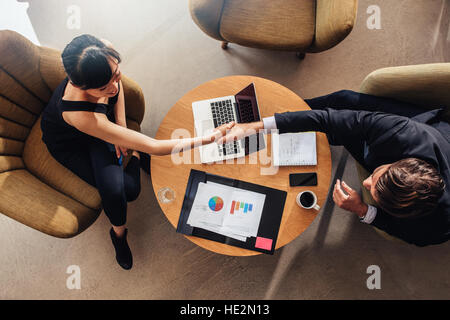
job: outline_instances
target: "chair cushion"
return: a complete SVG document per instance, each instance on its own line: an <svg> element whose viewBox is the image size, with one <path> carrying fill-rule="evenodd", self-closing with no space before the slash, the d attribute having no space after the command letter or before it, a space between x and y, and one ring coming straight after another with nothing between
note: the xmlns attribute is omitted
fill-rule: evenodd
<svg viewBox="0 0 450 320"><path fill-rule="evenodd" d="M47 103L43 100L42 100L37 96L32 93L29 88L25 87L23 82L21 79L14 77L8 73L0 66L0 96L2 97L2 101L8 101L16 107L15 109L21 109L26 113L30 114L31 117L37 117L41 113ZM10 119L17 119L19 123L24 124L26 123L16 116L20 114L5 114ZM3 116L5 113L3 110L2 112Z"/></svg>
<svg viewBox="0 0 450 320"><path fill-rule="evenodd" d="M19 100L11 99L16 102L22 102L25 106L29 106L26 102L32 99L42 103L49 100L51 96L51 92L44 83L39 73L39 63L40 59L38 47L29 40L17 32L8 30L0 30L0 68L20 86L20 92L14 92L15 88L3 88L6 84L1 80L2 85L1 89L5 95L11 94L17 96ZM40 113L41 106L37 113Z"/></svg>
<svg viewBox="0 0 450 320"><path fill-rule="evenodd" d="M61 57L61 51L52 48L44 47L38 47L40 58L39 71L43 80L48 87L52 93L57 87L67 76L64 69Z"/></svg>
<svg viewBox="0 0 450 320"><path fill-rule="evenodd" d="M22 158L17 156L8 156L0 155L0 173L2 172L24 168L24 164Z"/></svg>
<svg viewBox="0 0 450 320"><path fill-rule="evenodd" d="M443 115L443 119L450 123L450 92L449 88L450 80L450 63L434 63L430 64L425 64L383 68L374 71L365 78L360 88L360 92L378 96L391 98L417 105L429 109L433 109L437 107L447 107L447 111Z"/></svg>
<svg viewBox="0 0 450 320"><path fill-rule="evenodd" d="M35 177L28 171L23 169L6 172L0 174L0 184L2 187L0 195L0 212L30 227L50 235L62 238L67 238L72 237L80 233L93 223L98 217L101 211L91 209L53 189Z"/></svg>
<svg viewBox="0 0 450 320"><path fill-rule="evenodd" d="M227 41L251 47L281 50L292 50L303 51L311 45L314 39L315 27L315 0L280 0L276 1L256 0L227 0L224 5L220 28L220 33Z"/></svg>
<svg viewBox="0 0 450 320"><path fill-rule="evenodd" d="M126 117L133 120L135 123L136 121L138 125L142 123L144 117L145 109L146 111L144 97L141 87L133 80L125 75L122 75L122 80L124 92L124 96L126 108ZM147 113L149 110L147 107Z"/></svg>
<svg viewBox="0 0 450 320"><path fill-rule="evenodd" d="M0 135L1 137L10 138L19 141L25 141L30 131L30 128L23 125L0 117Z"/></svg>
<svg viewBox="0 0 450 320"><path fill-rule="evenodd" d="M25 143L23 158L26 167L29 171L43 182L67 196L79 202L85 206L92 209L97 210L101 208L101 199L97 189L81 179L58 162L49 152L42 140L42 133L40 125L40 117L33 127Z"/></svg>
<svg viewBox="0 0 450 320"><path fill-rule="evenodd" d="M24 142L6 138L0 137L0 153L1 155L20 156L22 155L24 146Z"/></svg>

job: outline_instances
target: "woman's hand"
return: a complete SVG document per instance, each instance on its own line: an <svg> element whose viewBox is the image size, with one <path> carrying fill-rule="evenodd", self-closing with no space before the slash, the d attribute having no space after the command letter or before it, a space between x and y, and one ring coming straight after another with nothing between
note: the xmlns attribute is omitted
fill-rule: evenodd
<svg viewBox="0 0 450 320"><path fill-rule="evenodd" d="M342 182L338 179L336 182L333 193L333 199L336 204L341 208L352 212L357 214L360 218L364 217L368 210L368 206L362 200L360 196L356 191L351 188L343 181ZM346 195L342 189L344 189L347 193Z"/></svg>
<svg viewBox="0 0 450 320"><path fill-rule="evenodd" d="M123 147L115 145L116 154L117 158L120 158L121 155L126 156L128 155L128 149L125 147Z"/></svg>

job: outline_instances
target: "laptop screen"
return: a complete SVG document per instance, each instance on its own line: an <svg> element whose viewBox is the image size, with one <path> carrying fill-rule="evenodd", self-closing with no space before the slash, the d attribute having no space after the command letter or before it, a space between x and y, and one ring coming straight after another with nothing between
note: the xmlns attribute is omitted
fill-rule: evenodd
<svg viewBox="0 0 450 320"><path fill-rule="evenodd" d="M238 107L239 119L241 123L247 123L260 120L254 84L252 83L237 94L235 96L236 102Z"/></svg>

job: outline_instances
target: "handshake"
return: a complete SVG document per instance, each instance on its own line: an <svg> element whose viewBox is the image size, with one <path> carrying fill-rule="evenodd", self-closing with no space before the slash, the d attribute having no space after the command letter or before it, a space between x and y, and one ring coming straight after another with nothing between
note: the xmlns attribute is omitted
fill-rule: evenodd
<svg viewBox="0 0 450 320"><path fill-rule="evenodd" d="M264 125L263 121L254 122L248 123L237 123L233 121L215 128L213 132L205 138L210 142L215 142L218 144L222 144L231 142L236 141L259 132L259 130L264 130Z"/></svg>

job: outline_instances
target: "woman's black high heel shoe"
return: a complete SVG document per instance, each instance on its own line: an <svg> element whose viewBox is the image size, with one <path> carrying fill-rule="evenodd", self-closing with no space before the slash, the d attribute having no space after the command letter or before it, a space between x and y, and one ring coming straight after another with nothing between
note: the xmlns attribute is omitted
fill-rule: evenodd
<svg viewBox="0 0 450 320"><path fill-rule="evenodd" d="M116 252L116 259L118 263L123 269L128 270L132 268L132 254L127 242L127 229L125 229L125 232L123 236L119 238L115 233L113 228L111 228L110 231L110 236Z"/></svg>

